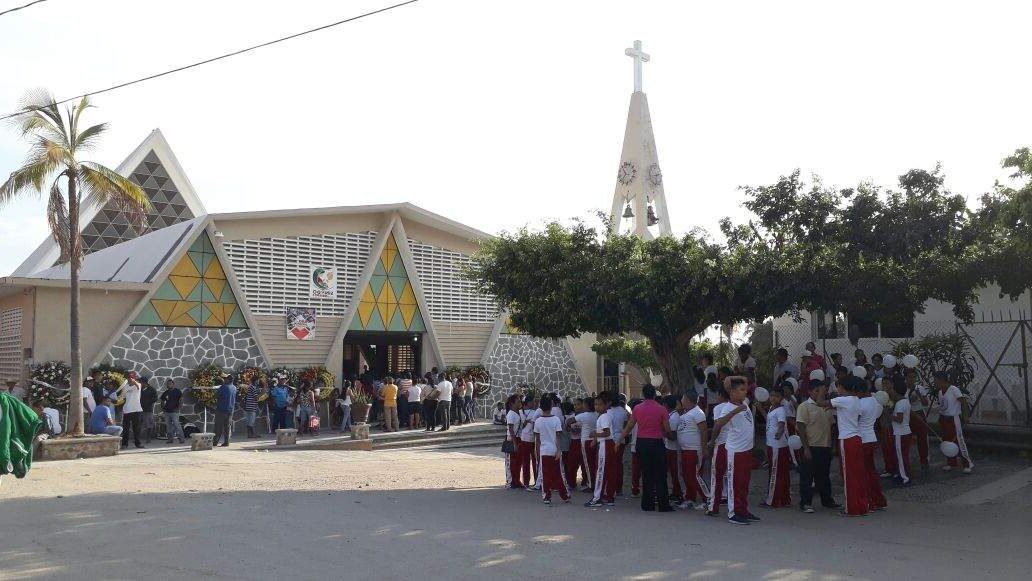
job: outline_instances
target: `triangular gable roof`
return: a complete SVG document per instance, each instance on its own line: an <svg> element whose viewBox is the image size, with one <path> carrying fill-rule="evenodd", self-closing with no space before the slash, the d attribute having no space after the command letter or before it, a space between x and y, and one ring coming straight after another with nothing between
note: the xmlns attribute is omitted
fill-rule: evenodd
<svg viewBox="0 0 1032 581"><path fill-rule="evenodd" d="M185 240L193 238L192 234L204 229L206 219L202 217L192 219L169 227L154 231L85 256L80 271L80 281L91 281L147 283L155 282L157 273L174 257L178 255L180 247L186 245ZM70 278L70 269L68 264L62 264L31 274L28 278L55 280L66 280Z"/></svg>
<svg viewBox="0 0 1032 581"><path fill-rule="evenodd" d="M154 231L185 220L208 214L160 130L155 129L143 141L116 169L118 173L132 179L144 188L151 200L153 208L148 217L148 226ZM119 213L96 205L83 206L80 215L80 223L86 252L98 251L136 237L136 234ZM11 275L23 277L53 266L60 257L60 251L55 241L49 236Z"/></svg>

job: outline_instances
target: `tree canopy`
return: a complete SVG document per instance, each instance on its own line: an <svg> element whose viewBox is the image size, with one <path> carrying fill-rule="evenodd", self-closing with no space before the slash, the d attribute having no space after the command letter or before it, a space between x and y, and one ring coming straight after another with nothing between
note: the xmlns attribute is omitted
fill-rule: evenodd
<svg viewBox="0 0 1032 581"><path fill-rule="evenodd" d="M977 216L978 224L984 244L980 253L979 274L988 282L994 282L1000 285L1002 292L1016 298L1032 285L1032 149L1022 148L1005 158L1002 164L1004 168L1013 170L1010 179L1018 183L1016 187L997 182L993 193L982 196L982 205Z"/></svg>

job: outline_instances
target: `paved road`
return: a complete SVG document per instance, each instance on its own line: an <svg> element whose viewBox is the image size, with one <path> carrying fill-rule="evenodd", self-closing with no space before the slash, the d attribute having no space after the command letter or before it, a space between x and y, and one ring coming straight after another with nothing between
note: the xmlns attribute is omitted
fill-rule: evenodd
<svg viewBox="0 0 1032 581"><path fill-rule="evenodd" d="M985 459L974 476L934 474L934 483L890 492L890 510L863 519L846 519L825 511L806 516L793 509L760 512L762 524L739 528L697 512L644 515L629 498L608 511L572 505L543 507L534 493L500 489L501 462L492 448L466 451L272 451L159 452L85 461L40 463L25 481L4 480L0 493L0 579L155 579L214 578L239 579L600 579L827 579L858 578L957 579L975 575L995 579L1027 579L1032 559L1032 486L1014 486L1015 475L1028 474L1029 463ZM964 496L981 504L945 502Z"/></svg>

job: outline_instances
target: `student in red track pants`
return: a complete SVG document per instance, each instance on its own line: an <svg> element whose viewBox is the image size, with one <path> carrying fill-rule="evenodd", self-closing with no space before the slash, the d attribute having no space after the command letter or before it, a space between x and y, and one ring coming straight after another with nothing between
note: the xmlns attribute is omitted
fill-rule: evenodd
<svg viewBox="0 0 1032 581"><path fill-rule="evenodd" d="M669 497L671 502L679 503L683 500L680 479L680 474L679 447L676 439L664 438L664 443L666 450L666 462L667 474L671 483ZM668 422L671 427L677 426L679 422L680 416L677 410L679 403L677 396L669 395L663 398L663 403L667 410L668 414Z"/></svg>
<svg viewBox="0 0 1032 581"><path fill-rule="evenodd" d="M876 435L881 448L881 452L883 459L884 470L881 476L887 477L898 472L898 464L895 452L891 430L891 424L889 414L883 414L876 424ZM889 385L885 389L890 392L893 388ZM883 380L887 383L889 379Z"/></svg>
<svg viewBox="0 0 1032 581"><path fill-rule="evenodd" d="M728 431L726 444L729 486L728 495L728 521L733 524L747 525L760 520L749 511L748 503L749 481L754 462L752 455L755 433L753 414L746 396L748 389L748 380L741 376L730 377L729 402L731 409L715 422L715 429Z"/></svg>
<svg viewBox="0 0 1032 581"><path fill-rule="evenodd" d="M891 419L892 436L898 469L895 476L902 486L910 485L912 477L909 459L912 436L910 425L911 409L909 400L907 396L907 387L900 381L894 385L890 395L894 401Z"/></svg>
<svg viewBox="0 0 1032 581"><path fill-rule="evenodd" d="M611 506L615 503L616 481L616 461L615 444L612 439L612 430L613 414L609 412L610 392L604 392L594 399L598 415L594 436L598 444L598 461L593 498L585 503L585 507L595 507L604 505Z"/></svg>
<svg viewBox="0 0 1032 581"><path fill-rule="evenodd" d="M719 508L726 493L726 488L728 468L726 447L727 431L716 428L716 422L734 408L727 400L727 392L721 387L718 392L718 401L712 410L712 416L714 423L714 429L709 446L712 448L711 459L710 482L709 486L710 494L707 515L712 516L719 516Z"/></svg>
<svg viewBox="0 0 1032 581"><path fill-rule="evenodd" d="M522 464L522 457L519 444L519 434L521 427L521 417L520 412L522 405L519 395L513 395L508 398L506 405L508 410L506 414L506 441L513 442L515 448L513 453L506 454L506 464L507 474L506 483L509 488L523 488L520 471Z"/></svg>
<svg viewBox="0 0 1032 581"><path fill-rule="evenodd" d="M972 472L974 464L965 440L961 419L962 411L962 401L968 398L958 387L951 385L947 373L937 372L935 378L936 386L939 392L940 423L942 440L957 443L959 450L958 455L947 459L947 464L942 468L948 471L958 466L958 463L963 463L963 471L966 475Z"/></svg>
<svg viewBox="0 0 1032 581"><path fill-rule="evenodd" d="M765 500L761 505L770 508L777 508L791 506L790 488L791 482L790 472L791 462L788 445L787 420L787 408L782 405L783 393L778 387L770 390L769 409L766 420L766 452L769 471L768 490Z"/></svg>
<svg viewBox="0 0 1032 581"><path fill-rule="evenodd" d="M842 514L848 516L861 516L869 513L869 505L867 495L867 481L863 445L860 436L860 399L854 394L866 388L864 382L858 378L851 376L840 382L838 388L840 396L831 399L830 404L835 410L838 429L840 463L844 483L845 507Z"/></svg>
<svg viewBox="0 0 1032 581"><path fill-rule="evenodd" d="M860 402L860 412L859 429L864 455L864 464L867 483L867 498L870 510L881 510L887 507L887 502L882 491L879 472L876 467L875 460L875 454L879 446L876 428L884 409L881 403L872 396L872 390L866 387L858 394Z"/></svg>
<svg viewBox="0 0 1032 581"><path fill-rule="evenodd" d="M551 504L551 495L553 491L558 492L561 499L567 503L570 499L569 491L561 473L560 461L561 455L558 442L562 429L562 420L558 416L552 415L553 403L552 397L542 397L540 405L541 415L536 418L534 427L535 439L535 449L541 463L541 487L543 503Z"/></svg>
<svg viewBox="0 0 1032 581"><path fill-rule="evenodd" d="M562 404L562 408L564 421L564 429L570 433L570 449L563 457L564 463L563 467L565 478L571 489L575 489L577 485L577 479L578 471L584 472L581 470L582 462L582 452L580 431L572 428L575 421L575 408L568 402Z"/></svg>
<svg viewBox="0 0 1032 581"><path fill-rule="evenodd" d="M919 460L923 468L927 469L929 465L929 427L927 421L927 410L931 402L929 396L928 389L922 385L917 383L917 374L915 369L906 369L905 378L911 410L910 428L918 449Z"/></svg>
<svg viewBox="0 0 1032 581"><path fill-rule="evenodd" d="M695 392L687 391L681 398L683 412L676 426L671 426L677 433L678 444L681 449L681 477L685 485L684 498L681 509L693 508L696 501L703 501L707 498L708 492L700 472L702 465L704 444L708 439L708 431L705 412L697 404Z"/></svg>

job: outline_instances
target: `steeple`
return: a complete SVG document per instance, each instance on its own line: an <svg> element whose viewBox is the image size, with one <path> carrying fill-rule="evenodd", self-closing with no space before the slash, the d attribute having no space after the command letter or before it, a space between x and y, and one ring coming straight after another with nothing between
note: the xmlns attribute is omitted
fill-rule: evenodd
<svg viewBox="0 0 1032 581"><path fill-rule="evenodd" d="M625 54L634 59L634 91L631 97L611 214L612 233L631 233L646 238L672 234L665 198L662 179L646 95L642 89L642 64L649 61L650 56L642 51L642 41L635 41L633 48L626 49Z"/></svg>

